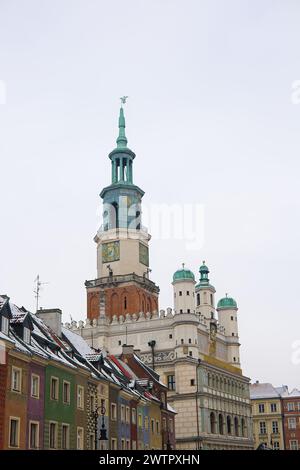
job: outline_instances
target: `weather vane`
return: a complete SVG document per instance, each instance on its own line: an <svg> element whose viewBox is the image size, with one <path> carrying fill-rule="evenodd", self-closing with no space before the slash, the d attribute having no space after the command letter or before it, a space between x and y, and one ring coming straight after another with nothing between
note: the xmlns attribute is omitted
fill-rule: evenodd
<svg viewBox="0 0 300 470"><path fill-rule="evenodd" d="M123 96L119 99L121 100L121 106L124 104L126 104L126 99L127 101L128 96Z"/></svg>

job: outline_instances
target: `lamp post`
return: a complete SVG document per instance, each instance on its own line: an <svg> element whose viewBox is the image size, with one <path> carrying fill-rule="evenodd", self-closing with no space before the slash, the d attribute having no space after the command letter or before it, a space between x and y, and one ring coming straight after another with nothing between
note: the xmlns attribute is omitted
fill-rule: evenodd
<svg viewBox="0 0 300 470"><path fill-rule="evenodd" d="M98 424L99 410L102 417L102 421L99 440L108 440L107 437L107 431L105 425L105 420L104 418L106 411L104 404L102 404L102 405L96 408L92 413L94 418L95 434L95 450L97 450L98 446L97 442L98 440Z"/></svg>
<svg viewBox="0 0 300 470"><path fill-rule="evenodd" d="M152 356L152 368L154 371L155 367L155 361L154 350L156 343L156 341L154 340L152 340L148 342L148 346L151 348Z"/></svg>

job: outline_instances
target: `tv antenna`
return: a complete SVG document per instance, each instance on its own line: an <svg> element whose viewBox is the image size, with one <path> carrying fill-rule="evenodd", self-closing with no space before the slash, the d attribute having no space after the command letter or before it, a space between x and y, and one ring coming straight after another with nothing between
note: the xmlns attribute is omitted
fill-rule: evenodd
<svg viewBox="0 0 300 470"><path fill-rule="evenodd" d="M49 283L47 282L42 282L41 283L39 274L38 274L34 282L36 283L36 286L34 291L35 295L36 303L36 312L38 311L39 305L40 294L41 286Z"/></svg>

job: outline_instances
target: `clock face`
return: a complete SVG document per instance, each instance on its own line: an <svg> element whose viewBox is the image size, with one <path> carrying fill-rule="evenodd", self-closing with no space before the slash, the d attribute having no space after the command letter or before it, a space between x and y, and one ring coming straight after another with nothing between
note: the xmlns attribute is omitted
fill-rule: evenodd
<svg viewBox="0 0 300 470"><path fill-rule="evenodd" d="M145 245L141 243L139 245L139 259L140 263L144 264L145 266L149 266L149 256L148 247Z"/></svg>
<svg viewBox="0 0 300 470"><path fill-rule="evenodd" d="M102 244L102 261L103 263L116 261L120 259L120 248L119 241L113 241L115 242L110 242Z"/></svg>

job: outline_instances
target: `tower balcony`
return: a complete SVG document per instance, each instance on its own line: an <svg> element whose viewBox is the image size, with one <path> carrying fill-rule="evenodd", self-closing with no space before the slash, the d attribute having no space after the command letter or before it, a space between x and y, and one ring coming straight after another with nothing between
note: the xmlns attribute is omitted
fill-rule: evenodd
<svg viewBox="0 0 300 470"><path fill-rule="evenodd" d="M85 286L88 290L90 288L101 287L99 288L116 287L121 284L134 282L138 284L142 287L145 287L151 292L159 293L159 287L151 280L146 276L140 276L134 273L123 275L110 275L93 280L89 280L85 281Z"/></svg>

